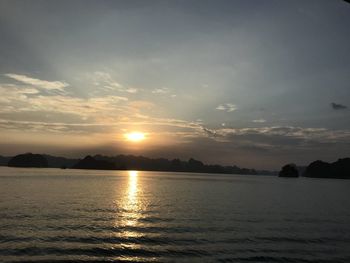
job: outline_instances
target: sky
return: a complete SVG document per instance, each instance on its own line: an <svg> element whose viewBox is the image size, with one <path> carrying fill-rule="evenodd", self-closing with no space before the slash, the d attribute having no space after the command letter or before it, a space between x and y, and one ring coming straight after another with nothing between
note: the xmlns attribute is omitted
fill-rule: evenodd
<svg viewBox="0 0 350 263"><path fill-rule="evenodd" d="M0 155L12 155L25 152L46 153L70 157L78 157L96 153L109 155L126 154L185 159L192 157L206 162L262 169L278 169L286 163L307 164L317 159L333 161L350 155L350 4L340 0L289 1L285 0L247 1L220 0L128 1L36 1L0 0ZM132 132L142 132L146 138L139 142L128 141L126 135Z"/></svg>

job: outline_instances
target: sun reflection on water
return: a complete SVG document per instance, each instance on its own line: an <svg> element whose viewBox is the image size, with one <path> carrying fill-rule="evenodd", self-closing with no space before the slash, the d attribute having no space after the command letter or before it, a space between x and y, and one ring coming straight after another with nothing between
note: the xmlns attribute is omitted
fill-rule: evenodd
<svg viewBox="0 0 350 263"><path fill-rule="evenodd" d="M133 228L140 226L139 225L139 220L141 216L142 209L142 205L139 196L140 189L139 188L138 175L139 177L138 171L128 171L126 188L120 203L120 219L118 225L124 229L118 234L122 237L127 239L141 237L143 234ZM120 244L124 247L135 248L138 246L132 242L125 244Z"/></svg>
<svg viewBox="0 0 350 263"><path fill-rule="evenodd" d="M149 235L141 230L146 227L142 221L143 213L145 213L147 209L147 202L144 200L142 192L144 187L139 180L139 171L127 171L127 180L125 190L118 205L120 209L119 219L117 223L118 227L121 227L121 231L116 234L125 240L117 245L113 245L119 247L126 251L136 251L142 249L144 245L142 245L138 239ZM123 254L114 258L116 261L141 262L155 261L156 257L144 257L141 255L131 255Z"/></svg>
<svg viewBox="0 0 350 263"><path fill-rule="evenodd" d="M130 209L131 210L138 207L134 207L138 205L137 193L138 195L138 172L136 171L128 171L129 176L128 185L128 190L127 188L128 196L128 201L126 206L128 207L125 207Z"/></svg>

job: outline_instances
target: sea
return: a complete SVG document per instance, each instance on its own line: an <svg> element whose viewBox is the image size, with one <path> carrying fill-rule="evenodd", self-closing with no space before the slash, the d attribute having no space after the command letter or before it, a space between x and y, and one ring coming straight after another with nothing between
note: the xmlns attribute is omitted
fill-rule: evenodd
<svg viewBox="0 0 350 263"><path fill-rule="evenodd" d="M350 262L350 180L303 178L280 178L276 176L207 174L141 171L109 171L58 169L16 168L0 167L0 262L305 262L309 263L340 262Z"/></svg>

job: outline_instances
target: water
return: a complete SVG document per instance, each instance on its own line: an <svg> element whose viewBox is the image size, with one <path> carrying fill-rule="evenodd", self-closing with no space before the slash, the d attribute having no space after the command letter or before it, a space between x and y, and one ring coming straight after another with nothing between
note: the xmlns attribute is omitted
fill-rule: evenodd
<svg viewBox="0 0 350 263"><path fill-rule="evenodd" d="M350 180L314 179L308 178L290 179L267 176L251 176L177 173L162 172L100 171L45 169L22 169L2 167L0 171L0 262L110 262L114 261L139 262L350 262Z"/></svg>

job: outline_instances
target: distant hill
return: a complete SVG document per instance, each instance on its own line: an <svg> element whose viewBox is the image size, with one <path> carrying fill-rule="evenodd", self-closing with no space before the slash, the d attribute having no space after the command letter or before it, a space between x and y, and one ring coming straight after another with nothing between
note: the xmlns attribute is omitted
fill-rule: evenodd
<svg viewBox="0 0 350 263"><path fill-rule="evenodd" d="M48 167L53 168L69 168L71 167L79 161L79 159L74 159L62 157L58 157L44 154L41 155L46 159L48 163ZM8 166L8 162L14 157L0 156L0 157L0 166Z"/></svg>
<svg viewBox="0 0 350 263"><path fill-rule="evenodd" d="M48 167L48 163L46 159L43 155L38 154L26 153L27 154L23 154L17 155L10 159L9 163L8 161L8 166L11 167L31 167L44 168Z"/></svg>
<svg viewBox="0 0 350 263"><path fill-rule="evenodd" d="M294 164L288 164L284 166L283 166L278 176L281 177L285 177L294 178L299 177L299 173L296 165Z"/></svg>
<svg viewBox="0 0 350 263"><path fill-rule="evenodd" d="M114 164L114 163L103 160L98 160L90 156L87 156L83 159L78 161L72 168L75 169L88 169L107 170L115 170L116 168Z"/></svg>
<svg viewBox="0 0 350 263"><path fill-rule="evenodd" d="M344 158L342 159L338 159L338 161L331 163L324 162L319 160L316 161L311 163L306 169L304 173L304 176L308 177L319 178L331 178L346 179L350 179L350 158Z"/></svg>
<svg viewBox="0 0 350 263"><path fill-rule="evenodd" d="M48 166L54 168L69 168L76 164L79 160L80 159L73 159L62 157L58 157L44 154L43 156L47 159L48 163Z"/></svg>
<svg viewBox="0 0 350 263"><path fill-rule="evenodd" d="M115 164L116 169L123 170L134 170L163 171L186 172L211 173L238 174L250 174L254 175L259 174L263 174L267 175L276 173L269 171L258 171L254 169L240 168L237 166L208 165L198 160L191 158L187 161L185 161L178 159L169 160L164 158L160 158L154 159L141 156L125 155L109 156L95 155L94 158L98 160L104 160Z"/></svg>
<svg viewBox="0 0 350 263"><path fill-rule="evenodd" d="M48 167L57 168L95 169L101 169L132 170L159 171L189 172L206 173L242 174L276 175L278 173L271 171L250 169L246 168L241 168L235 165L231 166L226 166L206 164L198 160L191 158L187 161L176 159L155 158L155 159L142 156L125 155L109 156L98 155L92 156L88 156L83 159L74 159L43 154L42 155L47 161ZM0 157L0 165L6 166L11 158L11 157Z"/></svg>
<svg viewBox="0 0 350 263"><path fill-rule="evenodd" d="M41 167L64 168L87 169L116 170L166 171L181 172L211 173L230 174L272 175L277 175L278 173L274 171L258 170L245 168L241 168L235 165L229 166L206 164L198 160L191 158L187 161L176 159L171 160L163 158L150 158L142 156L127 155L105 156L101 155L87 156L83 159L79 159L59 157L43 154L36 154L28 153L18 155L14 157L10 157L0 156L0 166L27 167ZM300 175L313 178L333 178L350 179L350 158L344 158L332 163L323 162L319 160L311 163L307 166L285 165L279 173L280 177L297 177Z"/></svg>
<svg viewBox="0 0 350 263"><path fill-rule="evenodd" d="M0 156L0 166L7 166L8 164L8 163L12 157L10 157Z"/></svg>

